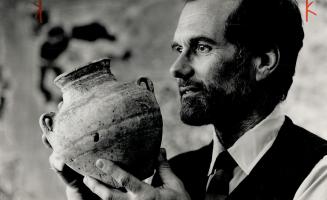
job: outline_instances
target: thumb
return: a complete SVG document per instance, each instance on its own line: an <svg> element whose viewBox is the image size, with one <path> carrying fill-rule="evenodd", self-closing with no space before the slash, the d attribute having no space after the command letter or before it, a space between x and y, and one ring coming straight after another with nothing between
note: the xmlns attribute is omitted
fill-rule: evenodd
<svg viewBox="0 0 327 200"><path fill-rule="evenodd" d="M158 172L163 184L170 187L170 186L174 187L179 181L179 180L175 174L172 171L167 159L166 151L163 147L162 149L161 147L160 152L158 159L159 166L158 167Z"/></svg>

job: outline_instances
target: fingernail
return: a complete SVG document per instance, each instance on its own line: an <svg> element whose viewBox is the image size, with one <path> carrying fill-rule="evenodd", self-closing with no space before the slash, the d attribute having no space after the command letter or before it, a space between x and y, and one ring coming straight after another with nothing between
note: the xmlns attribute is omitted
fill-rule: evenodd
<svg viewBox="0 0 327 200"><path fill-rule="evenodd" d="M85 176L83 179L83 183L85 183L85 185L88 181L88 176Z"/></svg>
<svg viewBox="0 0 327 200"><path fill-rule="evenodd" d="M96 167L100 168L98 169L103 169L104 165L104 162L100 159L96 161Z"/></svg>

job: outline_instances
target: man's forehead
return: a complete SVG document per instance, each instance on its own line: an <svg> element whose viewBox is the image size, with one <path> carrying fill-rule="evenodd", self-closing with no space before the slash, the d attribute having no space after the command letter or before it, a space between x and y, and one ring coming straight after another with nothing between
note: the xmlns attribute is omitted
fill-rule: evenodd
<svg viewBox="0 0 327 200"><path fill-rule="evenodd" d="M223 22L226 20L229 15L238 5L240 1L241 0L195 0L187 2L181 14L179 24L183 24L188 22L188 20L197 18L198 17L204 21L215 21L216 23ZM212 20L207 20L210 19Z"/></svg>
<svg viewBox="0 0 327 200"><path fill-rule="evenodd" d="M179 38L188 38L184 36L192 37L192 35L198 35L207 36L210 38L214 38L217 34L222 33L224 28L225 22L228 16L236 9L239 4L240 0L195 0L193 1L187 2L181 14L175 34L175 40L179 40Z"/></svg>

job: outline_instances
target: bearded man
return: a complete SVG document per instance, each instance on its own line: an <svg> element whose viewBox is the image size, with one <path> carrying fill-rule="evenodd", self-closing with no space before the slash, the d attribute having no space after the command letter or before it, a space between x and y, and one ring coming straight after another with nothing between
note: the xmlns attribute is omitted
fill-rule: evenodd
<svg viewBox="0 0 327 200"><path fill-rule="evenodd" d="M90 177L83 177L84 184L75 179L68 179L68 199L83 199L86 193L95 194L102 199L158 199L173 200L230 199L285 200L289 199L304 200L327 199L327 142L293 123L287 116L283 115L279 105L286 97L292 82L298 54L301 48L304 35L300 12L295 0L188 0L183 8L174 37L172 48L179 55L170 70L178 83L181 99L181 120L187 124L194 125L212 124L214 128L213 141L203 148L176 156L167 162L163 152L160 156L158 170L151 186L137 179L110 161L99 159L95 165L120 183L126 190L122 191L113 189ZM65 179L67 168L62 162L51 159L52 164Z"/></svg>

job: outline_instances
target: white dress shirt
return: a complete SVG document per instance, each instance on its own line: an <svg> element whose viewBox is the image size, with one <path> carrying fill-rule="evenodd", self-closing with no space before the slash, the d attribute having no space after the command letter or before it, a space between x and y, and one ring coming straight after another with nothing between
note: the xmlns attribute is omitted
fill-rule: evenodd
<svg viewBox="0 0 327 200"><path fill-rule="evenodd" d="M229 194L246 178L258 162L270 148L275 140L279 131L285 120L285 116L281 114L279 105L273 112L262 121L243 135L227 150L236 162L239 165L234 169L233 176L229 184ZM318 162L311 172L302 183L296 192L293 200L327 200L327 155ZM217 138L215 131L213 131L213 147L212 158L209 170L208 175L212 175L214 173L213 166L216 159L221 152L225 150ZM209 178L207 187L211 179Z"/></svg>

